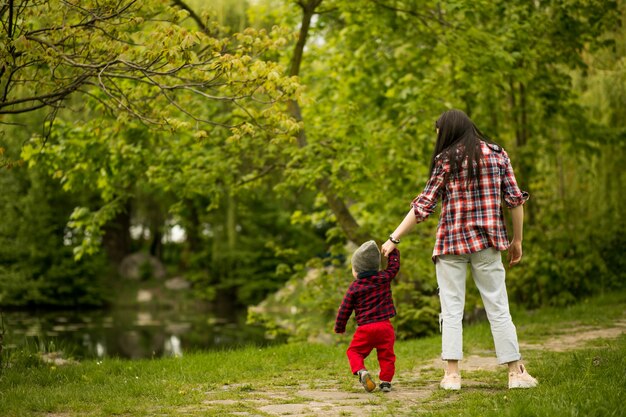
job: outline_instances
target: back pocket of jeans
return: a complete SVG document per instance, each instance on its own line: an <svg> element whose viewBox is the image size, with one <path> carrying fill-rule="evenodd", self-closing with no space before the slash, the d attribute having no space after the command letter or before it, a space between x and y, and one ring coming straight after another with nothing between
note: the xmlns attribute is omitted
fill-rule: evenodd
<svg viewBox="0 0 626 417"><path fill-rule="evenodd" d="M496 261L501 258L501 252L492 247L485 249L474 254L474 260L479 263L486 264L490 264Z"/></svg>

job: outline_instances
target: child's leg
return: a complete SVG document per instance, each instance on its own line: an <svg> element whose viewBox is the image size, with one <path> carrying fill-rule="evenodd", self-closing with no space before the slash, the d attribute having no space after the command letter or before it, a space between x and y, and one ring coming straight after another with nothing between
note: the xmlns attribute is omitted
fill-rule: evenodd
<svg viewBox="0 0 626 417"><path fill-rule="evenodd" d="M395 373L395 361L396 357L394 352L395 334L393 327L390 322L383 322L378 330L378 342L376 347L378 360L380 367L380 371L379 380L387 382L391 382Z"/></svg>
<svg viewBox="0 0 626 417"><path fill-rule="evenodd" d="M516 331L509 310L508 298L505 283L505 271L502 261L500 252L492 248L472 254L471 259L473 278L480 292L493 335L497 358L500 364L517 361L521 358Z"/></svg>
<svg viewBox="0 0 626 417"><path fill-rule="evenodd" d="M351 342L351 343L346 352L348 357L352 373L355 374L361 369L365 369L364 360L370 353L373 347L368 338L367 326L359 326L356 331Z"/></svg>

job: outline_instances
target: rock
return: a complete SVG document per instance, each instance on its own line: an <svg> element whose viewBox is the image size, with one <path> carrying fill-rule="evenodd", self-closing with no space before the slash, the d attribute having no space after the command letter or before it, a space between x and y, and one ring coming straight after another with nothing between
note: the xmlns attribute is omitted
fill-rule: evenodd
<svg viewBox="0 0 626 417"><path fill-rule="evenodd" d="M166 276L166 271L164 266L157 258L145 253L138 252L127 256L122 261L119 267L119 273L123 278L135 280L140 280L148 278L164 279Z"/></svg>
<svg viewBox="0 0 626 417"><path fill-rule="evenodd" d="M63 352L59 351L60 352L54 352L42 353L41 358L44 363L55 366L59 366L74 365L79 363L72 359L67 359L63 358Z"/></svg>
<svg viewBox="0 0 626 417"><path fill-rule="evenodd" d="M169 333L175 335L181 335L186 333L191 330L192 326L190 323L170 323L168 324L167 324L165 329L166 333Z"/></svg>
<svg viewBox="0 0 626 417"><path fill-rule="evenodd" d="M321 344L330 345L334 343L334 340L331 334L325 333L320 333L315 335L311 334L308 338L308 342L311 343L317 343Z"/></svg>
<svg viewBox="0 0 626 417"><path fill-rule="evenodd" d="M191 287L191 283L183 278L181 277L176 277L165 281L165 287L168 289L176 291L179 290L185 290L190 288Z"/></svg>
<svg viewBox="0 0 626 417"><path fill-rule="evenodd" d="M146 303L151 301L153 297L152 291L140 289L137 294L137 302L140 303Z"/></svg>

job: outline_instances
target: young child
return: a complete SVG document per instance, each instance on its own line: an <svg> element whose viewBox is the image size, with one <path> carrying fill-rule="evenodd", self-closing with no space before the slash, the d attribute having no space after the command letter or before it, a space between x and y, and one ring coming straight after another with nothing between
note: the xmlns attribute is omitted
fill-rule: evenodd
<svg viewBox="0 0 626 417"><path fill-rule="evenodd" d="M360 246L352 256L352 273L355 279L349 287L338 312L335 325L335 332L341 334L345 332L346 324L354 309L358 326L347 352L349 361L353 374L358 376L361 383L368 392L374 391L376 385L364 364L365 359L373 349L377 349L377 355L380 368L380 389L384 392L391 392L391 382L395 372L395 359L394 348L395 336L394 329L389 319L397 314L393 303L390 283L399 271L400 265L400 255L397 248L389 253L388 267L385 271L380 271L381 255L379 248L372 239Z"/></svg>

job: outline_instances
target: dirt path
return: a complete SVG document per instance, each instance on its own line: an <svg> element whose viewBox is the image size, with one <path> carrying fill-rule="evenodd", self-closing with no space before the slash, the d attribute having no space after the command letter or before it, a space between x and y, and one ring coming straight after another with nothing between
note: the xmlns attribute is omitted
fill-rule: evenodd
<svg viewBox="0 0 626 417"><path fill-rule="evenodd" d="M303 417L315 416L334 417L385 415L384 409L397 411L397 414L412 415L424 406L437 390L443 367L442 361L437 358L415 368L412 372L404 372L394 382L394 391L385 394L380 392L370 393L360 391L357 383L354 392L348 392L337 389L312 389L305 383L298 387L293 387L280 393L269 391L257 391L251 392L239 401L231 400L207 399L202 406L206 415L234 415L250 417L264 416ZM616 322L611 328L575 327L564 330L562 334L552 336L540 344L521 343L520 348L524 351L536 349L560 352L583 348L590 341L601 339L612 339L626 333L626 320ZM462 361L462 370L467 373L479 371L494 372L504 371L493 356L469 355ZM468 378L463 378L463 387L468 388L484 386L484 383ZM247 405L246 409L250 410L250 404L255 411L225 411L235 409L243 403Z"/></svg>

